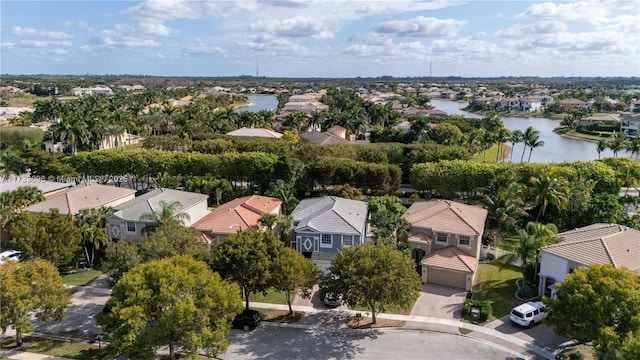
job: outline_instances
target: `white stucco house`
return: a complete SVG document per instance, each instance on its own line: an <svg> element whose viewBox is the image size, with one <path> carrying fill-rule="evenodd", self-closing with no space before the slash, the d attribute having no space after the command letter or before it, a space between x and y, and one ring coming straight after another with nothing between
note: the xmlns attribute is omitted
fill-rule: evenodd
<svg viewBox="0 0 640 360"><path fill-rule="evenodd" d="M640 231L617 224L602 224L598 223L565 232L559 234L561 242L541 248L541 262L539 274L539 296L555 297L556 288L555 284L564 282L566 276L579 266L588 266L595 263L600 264L610 264L617 268L626 267L635 272L640 274Z"/></svg>

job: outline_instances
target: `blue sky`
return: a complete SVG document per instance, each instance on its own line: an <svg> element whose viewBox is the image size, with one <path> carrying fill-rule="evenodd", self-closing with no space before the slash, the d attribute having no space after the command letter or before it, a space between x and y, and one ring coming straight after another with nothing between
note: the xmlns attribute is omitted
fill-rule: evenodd
<svg viewBox="0 0 640 360"><path fill-rule="evenodd" d="M439 0L434 1L286 0L195 1L189 0L107 1L59 1L1 0L0 5L0 72L6 74L126 74L180 76L221 76L256 75L274 77L318 77L435 76L487 77L512 76L640 76L640 0L561 1L545 2L523 1L473 1Z"/></svg>

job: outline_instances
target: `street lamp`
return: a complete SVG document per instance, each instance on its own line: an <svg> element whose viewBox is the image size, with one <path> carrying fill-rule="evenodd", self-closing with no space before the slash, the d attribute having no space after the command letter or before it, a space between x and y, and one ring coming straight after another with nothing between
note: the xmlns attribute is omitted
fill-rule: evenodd
<svg viewBox="0 0 640 360"><path fill-rule="evenodd" d="M101 341L103 337L101 336L103 335L97 335L95 338L95 339L98 343L99 347L99 351L101 348Z"/></svg>

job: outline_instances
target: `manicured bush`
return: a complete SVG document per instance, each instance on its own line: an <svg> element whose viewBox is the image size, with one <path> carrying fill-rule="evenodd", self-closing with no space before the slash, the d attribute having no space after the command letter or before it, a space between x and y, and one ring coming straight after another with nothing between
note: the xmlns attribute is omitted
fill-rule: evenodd
<svg viewBox="0 0 640 360"><path fill-rule="evenodd" d="M487 300L475 300L469 299L464 302L462 312L462 316L471 318L471 308L479 306L480 308L480 316L479 320L482 322L486 321L490 317L492 313L492 305L491 301Z"/></svg>

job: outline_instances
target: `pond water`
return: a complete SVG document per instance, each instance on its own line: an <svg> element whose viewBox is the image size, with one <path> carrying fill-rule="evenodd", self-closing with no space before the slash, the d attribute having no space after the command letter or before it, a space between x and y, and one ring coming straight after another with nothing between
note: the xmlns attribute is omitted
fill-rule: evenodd
<svg viewBox="0 0 640 360"><path fill-rule="evenodd" d="M567 161L588 161L598 159L597 144L593 142L565 138L553 132L553 129L559 126L560 121L547 118L536 118L504 117L503 115L502 119L505 127L511 131L518 130L524 131L530 125L540 132L540 139L544 142L544 146L540 147L534 149L531 155L531 162L546 162L555 163ZM451 114L460 114L466 117L479 118L483 116L460 110L467 104L454 101L436 99L432 99L431 104L437 108ZM516 144L513 155L514 163L521 160L524 144ZM609 157L613 157L612 151L607 149L600 154L602 158ZM529 154L528 148L524 156L524 161L527 161ZM619 152L619 156L626 156L627 154Z"/></svg>
<svg viewBox="0 0 640 360"><path fill-rule="evenodd" d="M257 112L261 110L276 110L278 103L277 97L272 95L249 95L248 98L250 105L236 108L234 111L238 113L248 111Z"/></svg>

